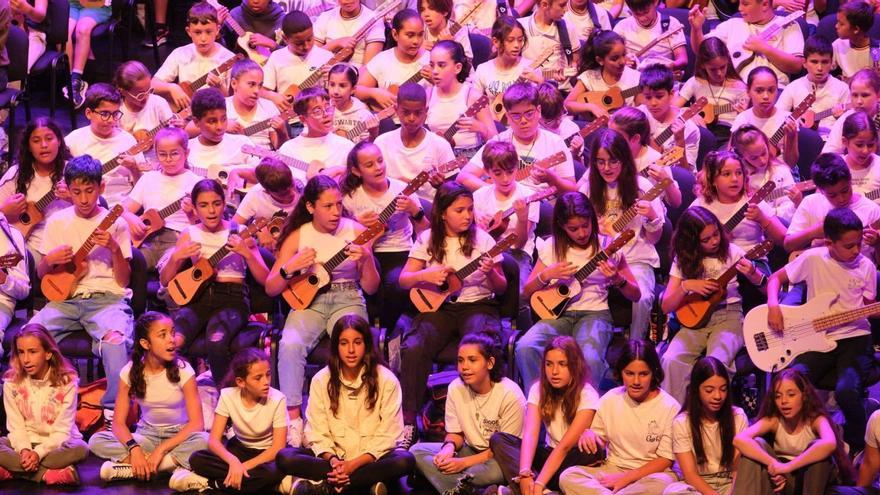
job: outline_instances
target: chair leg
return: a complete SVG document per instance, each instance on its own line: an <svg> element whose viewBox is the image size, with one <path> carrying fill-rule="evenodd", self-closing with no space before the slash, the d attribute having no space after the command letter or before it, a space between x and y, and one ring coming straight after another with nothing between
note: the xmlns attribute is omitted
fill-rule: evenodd
<svg viewBox="0 0 880 495"><path fill-rule="evenodd" d="M18 104L14 99L9 108L10 112L8 118L8 129L7 134L9 163L12 163L15 159L15 144L17 140L15 138L15 114Z"/></svg>
<svg viewBox="0 0 880 495"><path fill-rule="evenodd" d="M71 128L76 130L76 108L75 108L72 95L74 90L73 87L73 81L70 75L71 68L70 64L72 64L65 54L63 58L65 73L66 78L67 76L69 96L70 95L72 96L69 99L69 105Z"/></svg>
<svg viewBox="0 0 880 495"><path fill-rule="evenodd" d="M147 25L147 29L149 32L153 45L152 49L157 70L161 63L157 39L157 28L155 20L155 5L153 0L145 0L145 13Z"/></svg>

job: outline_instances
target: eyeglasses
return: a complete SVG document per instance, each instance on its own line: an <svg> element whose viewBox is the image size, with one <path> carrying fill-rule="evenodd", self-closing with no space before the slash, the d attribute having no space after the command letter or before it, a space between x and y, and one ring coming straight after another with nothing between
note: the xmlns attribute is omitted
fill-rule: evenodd
<svg viewBox="0 0 880 495"><path fill-rule="evenodd" d="M596 167L600 169L604 168L613 169L618 167L621 165L621 161L613 158L608 160L602 159L595 159L594 163Z"/></svg>
<svg viewBox="0 0 880 495"><path fill-rule="evenodd" d="M526 112L520 113L516 113L508 112L507 114L510 119L518 122L524 120L528 121L534 118L538 110L531 110Z"/></svg>
<svg viewBox="0 0 880 495"><path fill-rule="evenodd" d="M328 115L332 115L334 111L334 107L330 105L326 105L326 106L314 108L307 113L312 117L317 119L322 118Z"/></svg>
<svg viewBox="0 0 880 495"><path fill-rule="evenodd" d="M152 87L146 91L136 94L126 90L126 92L130 97L139 102L146 100L154 91Z"/></svg>
<svg viewBox="0 0 880 495"><path fill-rule="evenodd" d="M114 121L118 120L122 117L123 113L119 110L112 112L104 110L106 111L94 111L92 112L100 116L103 121L108 121L112 119Z"/></svg>
<svg viewBox="0 0 880 495"><path fill-rule="evenodd" d="M157 152L156 155L159 160L166 161L173 161L179 159L182 155L182 153L178 151L174 151L169 153L161 152Z"/></svg>

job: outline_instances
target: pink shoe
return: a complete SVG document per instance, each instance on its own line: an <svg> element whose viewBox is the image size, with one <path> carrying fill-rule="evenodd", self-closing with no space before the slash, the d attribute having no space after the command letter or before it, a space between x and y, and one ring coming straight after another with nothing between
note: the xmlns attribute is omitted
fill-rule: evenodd
<svg viewBox="0 0 880 495"><path fill-rule="evenodd" d="M8 480L13 478L11 472L6 469L2 467L0 467L0 482Z"/></svg>
<svg viewBox="0 0 880 495"><path fill-rule="evenodd" d="M64 485L75 486L80 484L79 476L76 470L73 466L69 466L62 469L48 469L44 475L43 480L47 485Z"/></svg>

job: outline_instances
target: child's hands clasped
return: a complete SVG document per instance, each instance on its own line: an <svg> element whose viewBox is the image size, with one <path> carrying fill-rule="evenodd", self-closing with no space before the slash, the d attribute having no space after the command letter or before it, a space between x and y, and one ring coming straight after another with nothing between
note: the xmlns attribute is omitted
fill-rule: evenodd
<svg viewBox="0 0 880 495"><path fill-rule="evenodd" d="M242 481L244 477L250 477L247 470L240 461L236 460L236 462L229 464L228 474L224 480L224 486L238 490L240 490Z"/></svg>

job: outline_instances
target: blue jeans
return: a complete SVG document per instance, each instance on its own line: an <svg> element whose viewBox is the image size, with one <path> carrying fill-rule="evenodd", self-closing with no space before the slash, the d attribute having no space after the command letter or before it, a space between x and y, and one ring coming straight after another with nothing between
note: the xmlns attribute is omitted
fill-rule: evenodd
<svg viewBox="0 0 880 495"><path fill-rule="evenodd" d="M491 459L483 463L472 466L459 473L453 474L444 474L433 464L433 459L442 447L441 443L420 443L411 446L410 451L415 458L416 467L435 489L442 494L447 490L453 489L461 478L468 474L474 477L471 481L473 485L480 487L504 483L504 477L501 468L495 460ZM463 458L479 453L466 444L456 453L456 457Z"/></svg>
<svg viewBox="0 0 880 495"><path fill-rule="evenodd" d="M119 373L129 360L128 354L132 344L133 324L133 312L127 300L119 295L107 293L97 293L87 297L78 295L61 302L50 302L31 319L29 323L37 323L47 328L55 340L59 342L74 332L85 330L92 339L92 351L94 355L101 357L108 384L107 389L101 400L102 406L107 409L114 408L119 382ZM118 332L122 337L121 341L112 338L104 340L111 332Z"/></svg>
<svg viewBox="0 0 880 495"><path fill-rule="evenodd" d="M89 441L89 447L92 453L101 458L119 462L129 456L129 451L115 436L111 431L102 430L94 434ZM140 444L144 454L152 453L161 442L172 437L185 427L185 425L176 425L168 427L154 427L139 421L136 430L131 436ZM197 451L207 449L208 433L203 431L198 431L191 434L168 453L176 464L186 469L190 469L189 457Z"/></svg>
<svg viewBox="0 0 880 495"><path fill-rule="evenodd" d="M344 291L330 291L319 294L308 308L302 311L291 310L286 320L278 350L280 391L286 396L288 408L299 407L302 403L302 392L307 356L320 340L325 333L329 334L338 319L349 314L355 314L368 319L364 298L359 290L348 290Z"/></svg>
<svg viewBox="0 0 880 495"><path fill-rule="evenodd" d="M572 336L581 347L591 371L591 382L597 389L607 369L604 356L608 345L613 335L613 329L609 310L600 311L566 311L556 320L541 320L529 329L516 344L515 361L526 391L540 377L544 348L555 336L566 335Z"/></svg>

